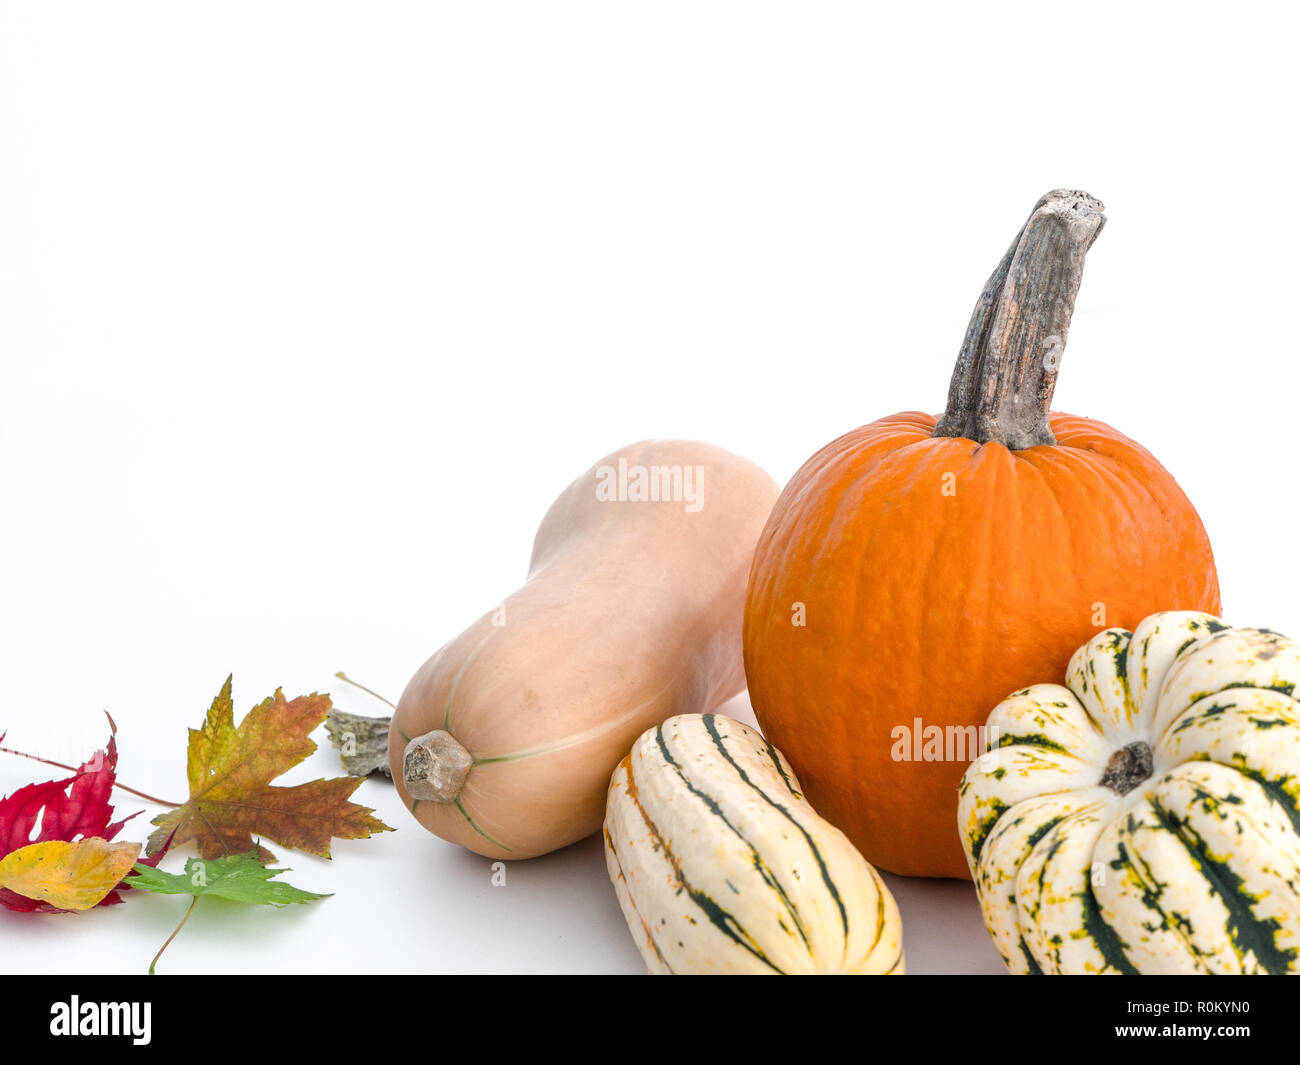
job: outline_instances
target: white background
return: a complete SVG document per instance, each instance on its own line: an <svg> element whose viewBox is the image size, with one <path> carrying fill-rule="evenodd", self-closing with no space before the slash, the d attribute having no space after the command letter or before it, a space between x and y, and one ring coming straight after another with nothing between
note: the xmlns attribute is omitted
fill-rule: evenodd
<svg viewBox="0 0 1300 1065"><path fill-rule="evenodd" d="M1300 570L1295 567L1298 247L1295 24L1280 6L979 4L932 8L821 3L619 3L37 2L0 4L0 722L10 745L75 761L104 742L104 708L118 720L123 782L183 798L185 737L231 670L239 712L273 691L329 690L349 710L382 709L332 679L340 668L395 697L424 657L520 583L537 521L560 488L604 453L647 435L704 438L761 462L782 482L817 448L853 426L902 409L939 410L974 297L1038 196L1054 186L1085 188L1108 203L1109 225L1091 253L1057 393L1058 408L1107 420L1159 455L1197 505L1216 548L1228 620L1300 633ZM290 912L205 901L162 964L162 971L639 971L595 842L509 868L506 888L492 888L488 863L425 834L376 781L358 794L399 832L336 846L334 862L281 852L300 886L336 896ZM138 973L185 908L179 898L133 898L130 905L55 920L0 913L0 969ZM967 883L896 880L911 971L999 972ZM46 770L0 756L0 794ZM326 746L288 779L335 774L337 761Z"/></svg>

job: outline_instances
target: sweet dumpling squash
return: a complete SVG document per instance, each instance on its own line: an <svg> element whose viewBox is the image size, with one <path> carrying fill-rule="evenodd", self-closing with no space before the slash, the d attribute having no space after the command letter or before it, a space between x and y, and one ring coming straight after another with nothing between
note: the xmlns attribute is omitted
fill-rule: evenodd
<svg viewBox="0 0 1300 1065"><path fill-rule="evenodd" d="M1015 693L995 708L988 720L991 750L970 765L960 786L959 825L986 924L1010 971L1020 973L1280 973L1300 970L1300 706L1295 697L1300 678L1300 647L1274 631L1231 628L1207 613L1170 612L1149 616L1132 631L1102 631L1074 654L1063 685L1039 684Z"/></svg>
<svg viewBox="0 0 1300 1065"><path fill-rule="evenodd" d="M615 771L610 784L604 830L608 870L630 929L650 972L664 974L739 973L854 973L901 974L905 970L898 907L880 877L840 831L822 819L808 803L788 762L756 730L720 714L676 716L643 734Z"/></svg>

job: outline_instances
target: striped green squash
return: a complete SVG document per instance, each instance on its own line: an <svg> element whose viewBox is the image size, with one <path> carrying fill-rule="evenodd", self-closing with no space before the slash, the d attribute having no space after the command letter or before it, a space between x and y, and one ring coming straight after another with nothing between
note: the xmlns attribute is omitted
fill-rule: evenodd
<svg viewBox="0 0 1300 1065"><path fill-rule="evenodd" d="M1072 656L1064 686L1043 683L1015 693L994 709L988 720L989 751L970 766L960 786L959 827L987 927L1008 968L1017 974L1278 973L1300 971L1300 702L1300 647L1269 630L1231 628L1205 613L1169 612L1149 616L1131 633L1116 628L1099 633Z"/></svg>
<svg viewBox="0 0 1300 1065"><path fill-rule="evenodd" d="M676 715L642 735L611 777L604 829L607 867L636 945L652 973L855 973L900 974L904 971L900 917L894 900L879 876L842 833L820 817L807 802L786 759L754 729L723 715Z"/></svg>

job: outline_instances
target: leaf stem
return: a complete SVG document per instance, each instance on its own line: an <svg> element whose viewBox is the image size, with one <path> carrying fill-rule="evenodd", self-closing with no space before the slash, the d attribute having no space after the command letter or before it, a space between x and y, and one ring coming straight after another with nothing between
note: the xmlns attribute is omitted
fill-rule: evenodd
<svg viewBox="0 0 1300 1065"><path fill-rule="evenodd" d="M176 928L167 939L154 957L150 964L148 972L149 975L155 975L155 971L156 963L166 949L185 925L192 913L199 900L200 896L196 895L193 899L184 916Z"/></svg>
<svg viewBox="0 0 1300 1065"><path fill-rule="evenodd" d="M396 708L395 704L380 694L348 677L343 671L337 671L334 676L357 688L366 692L395 710Z"/></svg>
<svg viewBox="0 0 1300 1065"><path fill-rule="evenodd" d="M6 753L55 767L74 772L79 772L81 768L38 756L5 747L0 747L0 753ZM180 807L183 803L164 800L122 784L114 780L113 787L134 795L152 804L168 807Z"/></svg>

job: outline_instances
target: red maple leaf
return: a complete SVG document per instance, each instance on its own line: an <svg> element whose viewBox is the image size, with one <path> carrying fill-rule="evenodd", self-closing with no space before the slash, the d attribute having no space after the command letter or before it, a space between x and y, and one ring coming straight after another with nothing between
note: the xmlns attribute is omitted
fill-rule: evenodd
<svg viewBox="0 0 1300 1065"><path fill-rule="evenodd" d="M115 726L110 715L111 734L106 750L98 751L68 778L24 786L0 801L0 857L33 843L96 837L111 841L135 814L114 822L114 811L109 799L114 786L117 761ZM67 913L42 901L28 898L8 889L0 888L0 906L19 912ZM120 894L127 886L121 885L108 894L98 905L113 905L123 901ZM159 854L144 862L155 866L165 848Z"/></svg>

